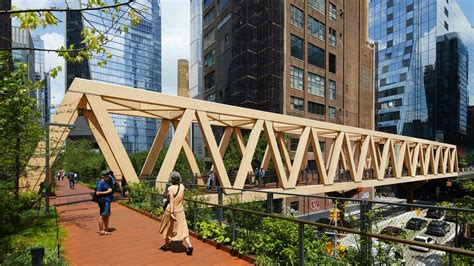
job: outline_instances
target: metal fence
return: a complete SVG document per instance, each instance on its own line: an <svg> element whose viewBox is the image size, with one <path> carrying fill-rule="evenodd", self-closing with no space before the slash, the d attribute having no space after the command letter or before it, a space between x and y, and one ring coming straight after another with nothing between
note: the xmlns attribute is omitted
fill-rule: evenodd
<svg viewBox="0 0 474 266"><path fill-rule="evenodd" d="M295 249L286 252L295 252L299 264L317 259L331 265L342 264L350 264L355 261L370 265L424 265L460 265L459 263L474 263L474 251L462 247L461 241L474 241L467 238L466 229L474 219L469 220L474 214L474 210L470 209L440 207L422 204L411 204L352 198L300 195L245 189L240 190L230 189L239 193L225 194L222 187L186 184L189 196L186 200L186 213L190 226L195 232L206 231L202 227L214 222L222 226L211 230L222 232L216 236L220 242L228 244L243 253L260 254L254 243L260 243L263 238L270 236L277 238L279 235L272 235L272 226L269 220L286 222L285 227L298 233L298 237L293 239ZM136 189L130 193L132 201L150 201L151 211L161 206L161 192ZM311 250L311 243L320 239L326 241L325 250ZM245 199L245 193L254 193L255 197L251 200ZM275 239L266 239L271 242L279 242ZM217 202L212 202L212 197L217 198ZM434 216L442 214L440 218Z"/></svg>

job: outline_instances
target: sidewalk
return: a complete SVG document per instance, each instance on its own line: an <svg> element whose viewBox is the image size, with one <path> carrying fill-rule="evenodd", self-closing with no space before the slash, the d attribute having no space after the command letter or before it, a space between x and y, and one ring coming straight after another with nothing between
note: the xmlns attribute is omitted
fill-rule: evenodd
<svg viewBox="0 0 474 266"><path fill-rule="evenodd" d="M158 248L165 243L161 236L157 232L160 223L145 216L116 203L112 203L110 223L109 227L117 229L110 236L99 236L98 231L98 218L99 210L97 204L93 202L86 202L77 204L62 206L58 207L61 223L67 230L67 238L61 243L64 248L66 257L72 265L250 265L250 264L210 245L193 238L190 239L194 247L194 252L192 256L186 256L184 246L177 243L173 247L173 251L163 252ZM56 181L56 192L58 196L51 204L77 201L91 198L88 194L64 197L61 196L92 192L91 190L78 184L74 190L69 189L68 180Z"/></svg>

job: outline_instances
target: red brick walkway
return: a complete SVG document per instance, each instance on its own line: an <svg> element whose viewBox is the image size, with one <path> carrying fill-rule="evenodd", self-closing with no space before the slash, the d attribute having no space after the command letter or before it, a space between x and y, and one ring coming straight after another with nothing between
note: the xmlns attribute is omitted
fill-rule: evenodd
<svg viewBox="0 0 474 266"><path fill-rule="evenodd" d="M157 232L160 223L116 203L112 203L112 212L109 227L117 229L110 236L99 236L98 231L98 206L94 201L76 204L58 207L61 223L67 230L67 237L62 243L66 257L72 265L248 265L250 264L210 245L193 238L191 240L194 247L194 252L192 256L186 256L184 246L174 242L173 251L164 252L158 249L165 242ZM91 190L78 184L74 190L69 189L67 180L56 182L56 193L58 197L51 204L70 202L91 198L89 195L67 196L80 193L91 192Z"/></svg>

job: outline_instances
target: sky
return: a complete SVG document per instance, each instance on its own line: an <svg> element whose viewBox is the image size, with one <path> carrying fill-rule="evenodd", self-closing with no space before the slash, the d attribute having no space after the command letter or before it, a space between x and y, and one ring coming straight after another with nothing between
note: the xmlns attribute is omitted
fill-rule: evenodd
<svg viewBox="0 0 474 266"><path fill-rule="evenodd" d="M190 0L161 0L162 30L162 92L175 95L177 90L177 63L178 59L189 59L190 55ZM64 24L53 27L49 27L45 29L38 29L32 34L39 34L45 43L45 48L50 49L58 48L64 44ZM63 0L12 0L12 4L20 9L59 6L65 1ZM52 104L56 105L60 103L64 95L65 88L64 71L59 74L57 78L51 81L52 95ZM474 0L456 0L471 24L474 25ZM50 53L45 55L46 70L59 65L64 66L64 61L54 53Z"/></svg>
<svg viewBox="0 0 474 266"><path fill-rule="evenodd" d="M176 95L177 87L177 63L178 59L189 59L190 55L190 0L161 0L162 30L162 92L164 93ZM64 35L64 23L54 27L41 28L34 31L32 35L40 35L45 44L45 49L55 49L60 47L65 44ZM27 9L57 6L61 6L64 0L12 0L12 4L20 9ZM57 105L61 102L65 91L65 74L63 70L56 78L51 80L52 104ZM54 53L47 53L45 56L45 65L46 71L53 67L60 65L65 71L64 61ZM58 17L64 21L62 16Z"/></svg>

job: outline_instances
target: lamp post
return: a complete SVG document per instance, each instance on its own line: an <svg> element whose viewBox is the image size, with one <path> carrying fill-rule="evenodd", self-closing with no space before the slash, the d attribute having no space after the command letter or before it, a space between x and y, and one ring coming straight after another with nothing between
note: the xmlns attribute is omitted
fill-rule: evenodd
<svg viewBox="0 0 474 266"><path fill-rule="evenodd" d="M73 127L73 125L56 123L50 123L50 111L51 101L49 84L50 74L49 72L45 72L44 104L44 116L45 138L45 211L49 213L49 205L50 183L51 174L50 171L50 138L49 134L50 130L50 126L55 126L71 128Z"/></svg>

